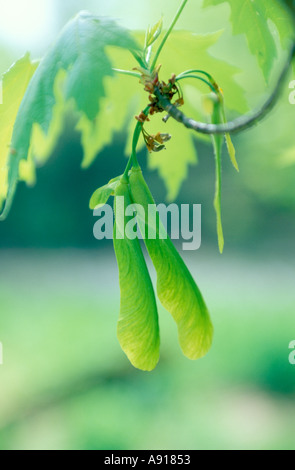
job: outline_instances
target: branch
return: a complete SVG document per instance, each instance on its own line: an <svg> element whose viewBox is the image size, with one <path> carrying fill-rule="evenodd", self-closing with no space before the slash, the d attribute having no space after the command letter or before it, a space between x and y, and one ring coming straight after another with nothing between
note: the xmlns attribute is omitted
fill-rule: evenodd
<svg viewBox="0 0 295 470"><path fill-rule="evenodd" d="M159 105L174 119L189 129L191 129L203 134L213 134L236 133L245 130L254 126L259 122L273 109L277 102L282 90L292 62L295 57L295 41L293 44L286 63L279 77L274 91L262 107L262 108L250 115L244 115L232 121L225 124L221 124L217 125L198 122L188 117L170 102L166 96L162 94L159 88L155 89L154 93L158 100Z"/></svg>

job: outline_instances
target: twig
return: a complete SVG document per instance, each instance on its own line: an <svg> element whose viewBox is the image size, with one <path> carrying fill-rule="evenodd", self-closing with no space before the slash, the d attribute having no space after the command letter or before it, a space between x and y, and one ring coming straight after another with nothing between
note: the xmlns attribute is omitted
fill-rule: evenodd
<svg viewBox="0 0 295 470"><path fill-rule="evenodd" d="M158 98L159 104L171 117L189 129L191 129L203 134L213 134L236 133L252 127L262 120L275 106L281 93L283 87L293 59L295 58L295 43L293 43L288 59L279 77L274 91L262 107L256 112L250 115L244 115L232 121L225 124L221 124L217 125L199 122L198 122L193 119L189 118L169 101L161 92L159 88L156 88L154 94Z"/></svg>

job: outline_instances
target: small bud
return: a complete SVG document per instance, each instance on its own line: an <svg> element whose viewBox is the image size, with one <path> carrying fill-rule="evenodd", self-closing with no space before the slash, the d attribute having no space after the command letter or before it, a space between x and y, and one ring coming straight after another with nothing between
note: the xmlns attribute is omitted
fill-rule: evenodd
<svg viewBox="0 0 295 470"><path fill-rule="evenodd" d="M152 145L146 144L147 146L148 151L151 153L153 152L153 150L154 146Z"/></svg>
<svg viewBox="0 0 295 470"><path fill-rule="evenodd" d="M174 106L179 107L183 106L184 104L184 100L183 98L179 98L174 104Z"/></svg>
<svg viewBox="0 0 295 470"><path fill-rule="evenodd" d="M154 88L153 84L152 84L148 82L148 83L145 84L145 86L144 90L150 93L153 93L154 92Z"/></svg>
<svg viewBox="0 0 295 470"><path fill-rule="evenodd" d="M172 136L170 134L164 133L159 133L161 132L157 133L155 137L154 137L156 141L160 143L160 144L164 144L164 143L169 141L169 139L170 141Z"/></svg>
<svg viewBox="0 0 295 470"><path fill-rule="evenodd" d="M135 116L136 120L142 123L147 122L145 121L149 121L148 117L142 112L141 112L139 116Z"/></svg>
<svg viewBox="0 0 295 470"><path fill-rule="evenodd" d="M170 79L169 78L169 83L173 85L175 85L176 81L176 75L174 74L173 73Z"/></svg>

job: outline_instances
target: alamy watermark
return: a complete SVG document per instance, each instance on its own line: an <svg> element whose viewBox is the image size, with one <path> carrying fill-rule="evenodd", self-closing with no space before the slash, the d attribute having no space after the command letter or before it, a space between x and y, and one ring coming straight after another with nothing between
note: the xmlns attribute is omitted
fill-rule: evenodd
<svg viewBox="0 0 295 470"><path fill-rule="evenodd" d="M291 81L289 85L289 89L292 89L291 93L289 95L289 101L291 105L295 105L295 80L294 80L292 81Z"/></svg>
<svg viewBox="0 0 295 470"><path fill-rule="evenodd" d="M289 349L293 350L292 351L289 356L289 362L291 365L295 365L295 340L294 340L292 341L291 341L289 345Z"/></svg>
<svg viewBox="0 0 295 470"><path fill-rule="evenodd" d="M136 204L125 206L123 196L116 196L116 239L122 239L126 237L131 240L136 238L163 239L167 239L168 215L170 218L170 237L174 240L183 240L182 247L184 251L191 251L198 250L201 245L201 204L182 204L180 207L176 204L171 204L167 206L164 204L149 204L147 214L143 206ZM98 240L109 239L113 239L114 235L114 214L112 206L107 204L102 207L97 207L92 214L100 219L95 224L93 229L94 237ZM127 216L128 222L124 222Z"/></svg>

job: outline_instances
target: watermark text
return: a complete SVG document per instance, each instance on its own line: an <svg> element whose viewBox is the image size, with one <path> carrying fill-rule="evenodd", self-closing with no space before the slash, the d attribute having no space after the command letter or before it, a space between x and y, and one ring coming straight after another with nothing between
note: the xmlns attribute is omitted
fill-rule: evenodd
<svg viewBox="0 0 295 470"><path fill-rule="evenodd" d="M289 349L293 350L292 351L289 356L289 362L291 365L295 365L295 340L294 340L292 341L291 341L289 345Z"/></svg>
<svg viewBox="0 0 295 470"><path fill-rule="evenodd" d="M293 90L289 95L289 101L291 105L295 105L295 80L294 80L290 82L289 87L289 88Z"/></svg>
<svg viewBox="0 0 295 470"><path fill-rule="evenodd" d="M93 215L98 218L93 230L94 236L97 240L110 239L114 238L119 239L127 238L131 240L137 239L167 239L168 227L168 222L170 219L170 238L174 240L183 240L182 247L184 251L194 251L199 249L201 245L201 204L182 204L180 207L176 204L171 204L167 206L164 204L155 205L150 203L147 210L142 206L138 204L125 205L123 196L116 196L116 231L113 230L114 220L113 208L107 204L102 207L98 207L94 210Z"/></svg>

